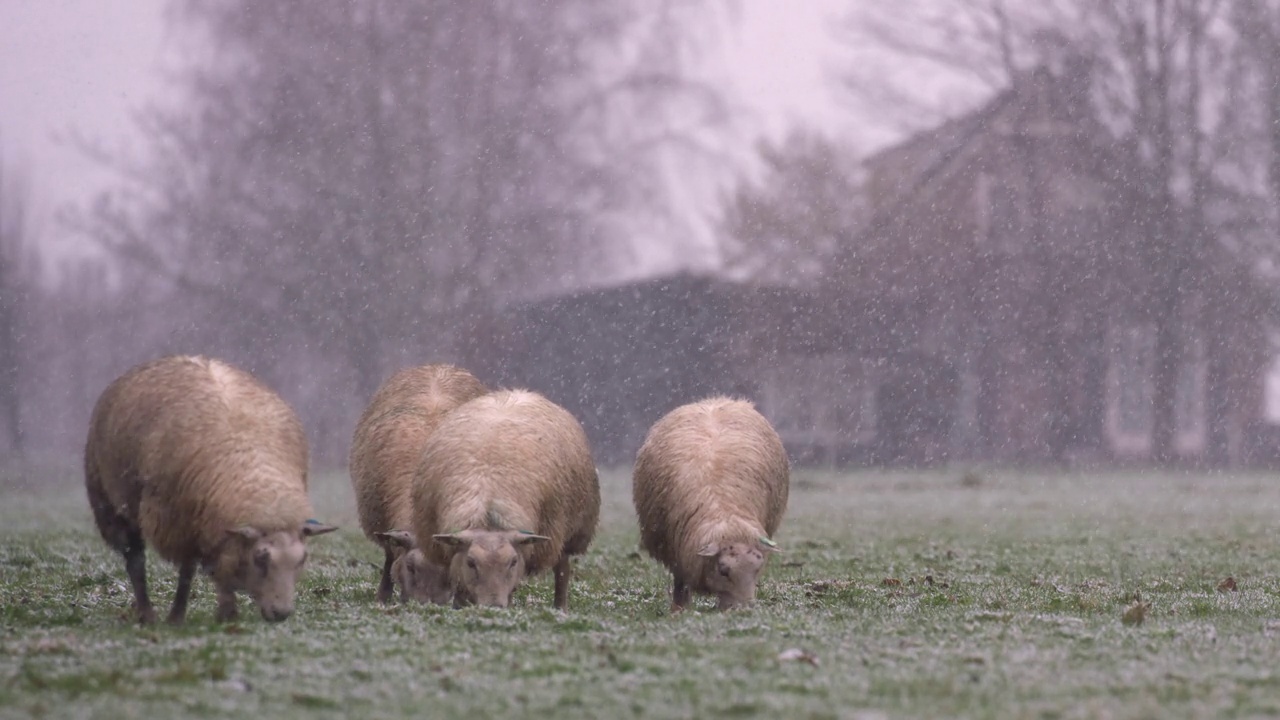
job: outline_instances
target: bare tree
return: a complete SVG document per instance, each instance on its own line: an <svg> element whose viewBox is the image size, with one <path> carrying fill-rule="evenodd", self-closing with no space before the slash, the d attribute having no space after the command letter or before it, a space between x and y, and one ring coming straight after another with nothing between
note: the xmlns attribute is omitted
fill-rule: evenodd
<svg viewBox="0 0 1280 720"><path fill-rule="evenodd" d="M743 180L726 202L723 219L725 234L722 250L724 265L729 273L773 284L816 285L844 240L857 230L864 214L853 155L822 136L799 130L781 143L762 141L757 149L763 168L760 181Z"/></svg>
<svg viewBox="0 0 1280 720"><path fill-rule="evenodd" d="M1050 46L1061 46L1064 37L1048 29L1073 26L1077 20L1077 0L1045 0L1033 4L1005 0L966 0L944 3L927 0L904 0L888 5L865 3L852 10L837 32L854 57L841 77L848 101L873 116L888 119L905 131L918 131L944 122L995 92L1009 87L1015 75L1043 59Z"/></svg>
<svg viewBox="0 0 1280 720"><path fill-rule="evenodd" d="M9 449L16 457L24 453L24 429L22 421L22 392L24 385L23 369L28 356L24 351L30 344L25 332L29 297L37 287L30 239L29 198L24 178L0 159L0 421L8 438Z"/></svg>
<svg viewBox="0 0 1280 720"><path fill-rule="evenodd" d="M371 395L389 362L426 355L466 357L486 316L497 304L574 280L608 254L611 227L600 220L624 201L644 167L647 150L636 133L619 145L613 128L628 121L618 110L654 104L678 90L695 106L705 99L681 84L673 68L651 66L629 73L607 62L619 45L652 53L655 40L631 37L634 21L656 8L675 13L682 3L651 5L564 0L534 5L508 0L460 3L436 0L395 3L382 0L284 0L276 2L176 0L177 15L217 52L182 78L188 104L176 111L154 110L143 117L154 150L149 164L125 171L138 182L101 200L85 226L112 251L169 278L176 289L212 308L268 366L296 348L347 360L360 397Z"/></svg>

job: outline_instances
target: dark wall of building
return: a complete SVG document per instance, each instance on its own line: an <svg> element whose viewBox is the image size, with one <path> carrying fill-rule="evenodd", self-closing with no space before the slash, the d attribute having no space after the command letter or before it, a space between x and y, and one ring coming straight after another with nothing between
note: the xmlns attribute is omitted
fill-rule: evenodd
<svg viewBox="0 0 1280 720"><path fill-rule="evenodd" d="M664 414L679 405L718 393L742 395L749 391L736 370L730 350L733 316L730 297L716 291L713 280L681 275L625 286L589 291L518 306L508 312L498 373L498 384L536 389L575 414L587 431L598 464L631 463L650 426Z"/></svg>

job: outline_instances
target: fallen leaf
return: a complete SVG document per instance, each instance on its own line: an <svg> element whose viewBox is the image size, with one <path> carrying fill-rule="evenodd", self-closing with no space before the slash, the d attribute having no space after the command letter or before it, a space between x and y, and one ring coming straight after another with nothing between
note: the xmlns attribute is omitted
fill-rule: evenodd
<svg viewBox="0 0 1280 720"><path fill-rule="evenodd" d="M784 662L789 661L796 661L808 664L815 667L819 666L820 662L815 654L799 648L790 648L783 651L779 654L777 659Z"/></svg>
<svg viewBox="0 0 1280 720"><path fill-rule="evenodd" d="M902 585L902 580L895 578L885 578L882 582L882 586L889 587L896 587Z"/></svg>
<svg viewBox="0 0 1280 720"><path fill-rule="evenodd" d="M1126 609L1121 618L1123 624L1131 626L1140 626L1145 620L1145 615L1150 606L1145 603L1138 601L1133 605Z"/></svg>
<svg viewBox="0 0 1280 720"><path fill-rule="evenodd" d="M853 582L845 580L817 580L808 584L806 592L810 595L822 594L828 591L841 589L850 586Z"/></svg>

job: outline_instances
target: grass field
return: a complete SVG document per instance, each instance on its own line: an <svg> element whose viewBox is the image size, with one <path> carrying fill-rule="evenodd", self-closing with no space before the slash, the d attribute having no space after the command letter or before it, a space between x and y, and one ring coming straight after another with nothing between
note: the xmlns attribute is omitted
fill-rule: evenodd
<svg viewBox="0 0 1280 720"><path fill-rule="evenodd" d="M293 619L270 626L248 611L238 625L214 625L212 588L198 581L187 626L139 628L128 621L130 596L121 562L96 536L77 477L49 477L42 492L0 487L0 717L770 717L1263 717L1280 715L1280 478L1257 475L991 473L963 483L960 472L918 472L796 473L788 516L777 539L787 552L768 568L755 609L720 614L705 598L697 611L668 616L669 578L638 552L627 472L605 473L603 522L591 552L579 561L568 615L550 611L550 578L538 578L517 594L517 608L504 611L377 606L372 600L379 551L359 534L345 474L314 479L315 504L324 519L345 524L342 532L316 539ZM152 556L153 593L166 608L175 581L173 569ZM1141 625L1121 619L1139 601L1147 608ZM1229 576L1237 589L1217 588Z"/></svg>

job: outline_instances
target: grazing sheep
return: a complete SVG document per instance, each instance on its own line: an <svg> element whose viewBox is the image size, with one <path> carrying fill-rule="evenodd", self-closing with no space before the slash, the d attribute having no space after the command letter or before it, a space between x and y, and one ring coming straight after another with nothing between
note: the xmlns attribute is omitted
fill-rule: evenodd
<svg viewBox="0 0 1280 720"><path fill-rule="evenodd" d="M583 428L570 413L536 393L523 390L494 392L466 403L447 415L428 441L414 484L413 507L415 537L435 541L422 547L428 561L448 570L457 606L474 603L505 608L522 579L554 567L554 607L567 610L571 555L584 553L592 540L598 519L600 498L598 478Z"/></svg>
<svg viewBox="0 0 1280 720"><path fill-rule="evenodd" d="M765 418L747 401L717 397L678 407L654 424L639 452L633 476L633 499L639 518L642 547L673 573L672 612L688 607L692 592L716 594L720 610L751 604L768 554L778 549L771 539L786 509L789 487L789 467L783 443Z"/></svg>
<svg viewBox="0 0 1280 720"><path fill-rule="evenodd" d="M140 622L153 622L155 615L146 588L145 547L149 542L161 556L179 567L179 579L168 622L176 624L184 620L191 582L198 565L211 576L217 590L217 620L230 620L237 615L236 591L249 593L266 621L282 621L293 612L296 580L307 558L304 538L336 529L314 522L307 494L307 447L301 424L286 403L248 374L219 361L200 357L171 356L135 367L107 386L94 408L85 450L86 489L99 531L107 543L124 556Z"/></svg>
<svg viewBox="0 0 1280 720"><path fill-rule="evenodd" d="M423 602L447 603L451 596L446 577L414 550L416 546L412 533L411 488L425 442L446 414L463 403L486 393L488 389L469 372L451 365L437 364L403 369L395 374L379 388L356 426L350 456L350 474L356 495L360 522L365 535L383 547L385 559L376 597L382 603L390 601L394 582L399 585L401 598L413 598Z"/></svg>

